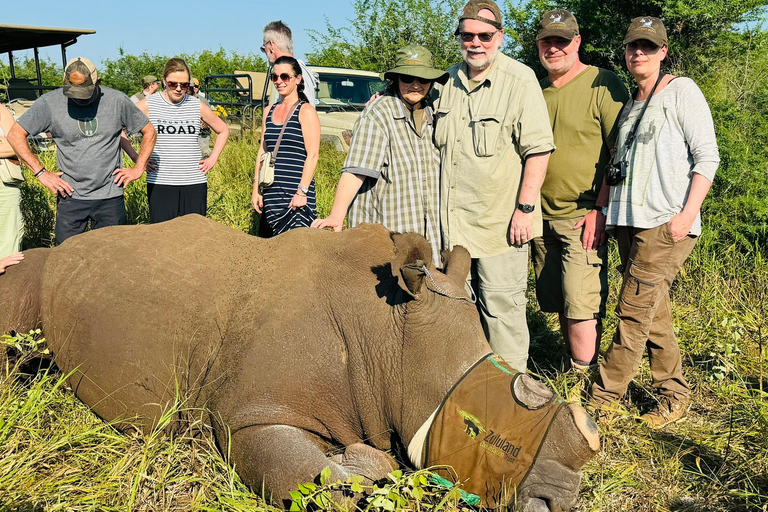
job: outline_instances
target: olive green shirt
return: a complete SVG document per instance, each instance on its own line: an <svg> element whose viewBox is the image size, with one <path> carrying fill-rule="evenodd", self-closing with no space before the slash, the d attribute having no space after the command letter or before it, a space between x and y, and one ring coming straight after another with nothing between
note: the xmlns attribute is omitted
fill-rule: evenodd
<svg viewBox="0 0 768 512"><path fill-rule="evenodd" d="M550 157L546 177L541 189L542 211L544 220L561 220L585 216L594 207L602 183L605 167L609 161L610 150L614 147L618 130L618 118L624 104L629 98L628 92L616 74L604 69L590 66L559 88L553 86L548 77L540 81L547 107L557 149Z"/></svg>
<svg viewBox="0 0 768 512"><path fill-rule="evenodd" d="M470 85L465 62L449 68L449 81L440 88L435 104L435 142L441 154L441 225L445 250L457 245L463 245L473 258L497 256L511 249L508 233L512 216L516 209L522 180L524 160L529 155L552 151L554 145L545 103L537 80L531 69L499 52L486 77L474 88ZM542 226L540 205L538 200L534 213L533 236L541 235Z"/></svg>

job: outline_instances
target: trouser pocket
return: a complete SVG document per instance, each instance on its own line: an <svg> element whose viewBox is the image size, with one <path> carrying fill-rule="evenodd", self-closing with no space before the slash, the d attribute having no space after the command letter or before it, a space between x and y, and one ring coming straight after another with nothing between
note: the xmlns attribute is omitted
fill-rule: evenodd
<svg viewBox="0 0 768 512"><path fill-rule="evenodd" d="M628 268L625 272L625 275L617 311L622 307L626 307L644 309L651 308L658 303L659 294L663 293L662 286L665 277L663 273L650 271L638 266L630 259L627 264Z"/></svg>

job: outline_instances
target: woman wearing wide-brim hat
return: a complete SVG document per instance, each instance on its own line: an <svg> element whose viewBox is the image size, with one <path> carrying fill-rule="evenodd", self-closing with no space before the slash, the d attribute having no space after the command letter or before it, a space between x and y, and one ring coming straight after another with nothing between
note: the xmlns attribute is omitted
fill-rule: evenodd
<svg viewBox="0 0 768 512"><path fill-rule="evenodd" d="M398 50L395 67L385 72L383 76L390 83L385 93L371 103L362 113L352 136L349 153L344 163L331 214L328 218L316 220L311 226L321 228L330 227L339 232L349 210L349 227L364 223L379 223L396 232L414 232L425 236L432 246L434 262L439 267L440 243L439 207L438 202L440 155L433 142L434 117L427 100L434 82L446 83L448 73L434 68L431 52L422 46L410 45Z"/></svg>
<svg viewBox="0 0 768 512"><path fill-rule="evenodd" d="M606 224L617 239L624 276L616 313L618 320L617 329L592 389L591 407L601 416L610 409L606 404L622 398L639 368L644 351L648 350L656 401L640 419L654 429L683 418L688 408L690 389L682 373L681 353L674 332L671 316L670 287L701 232L700 208L718 168L719 156L712 117L704 95L691 79L666 74L660 69L668 51L667 31L660 19L649 16L633 18L624 41L626 65L638 85L632 100L626 104L619 118L619 131L613 163L606 171L606 182L610 187Z"/></svg>

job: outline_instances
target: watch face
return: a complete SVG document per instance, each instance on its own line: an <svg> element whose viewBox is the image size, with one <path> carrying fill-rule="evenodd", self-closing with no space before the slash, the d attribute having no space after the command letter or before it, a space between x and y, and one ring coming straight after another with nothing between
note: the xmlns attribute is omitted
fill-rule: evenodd
<svg viewBox="0 0 768 512"><path fill-rule="evenodd" d="M525 213L530 213L534 211L534 205L528 204L519 204L518 208Z"/></svg>

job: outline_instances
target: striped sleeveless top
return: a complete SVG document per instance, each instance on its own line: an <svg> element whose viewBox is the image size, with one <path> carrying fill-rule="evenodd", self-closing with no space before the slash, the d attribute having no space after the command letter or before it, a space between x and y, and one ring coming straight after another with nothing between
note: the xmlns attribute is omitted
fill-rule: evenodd
<svg viewBox="0 0 768 512"><path fill-rule="evenodd" d="M305 102L301 101L290 118L285 120L286 125L284 134L275 161L275 175L273 185L264 190L264 214L275 235L299 227L308 227L317 216L315 182L314 177L310 184L306 206L295 211L288 207L300 183L307 154L304 143L302 128L299 120L300 110ZM264 137L266 151L274 151L279 134L283 126L273 122L274 106L269 112L266 122Z"/></svg>
<svg viewBox="0 0 768 512"><path fill-rule="evenodd" d="M157 164L157 171L146 174L146 183L165 185L189 185L207 183L207 176L198 169L201 155L198 139L201 127L200 110L200 99L187 95L177 104L172 103L164 98L161 92L147 96L149 119L157 132L157 140L151 157Z"/></svg>

